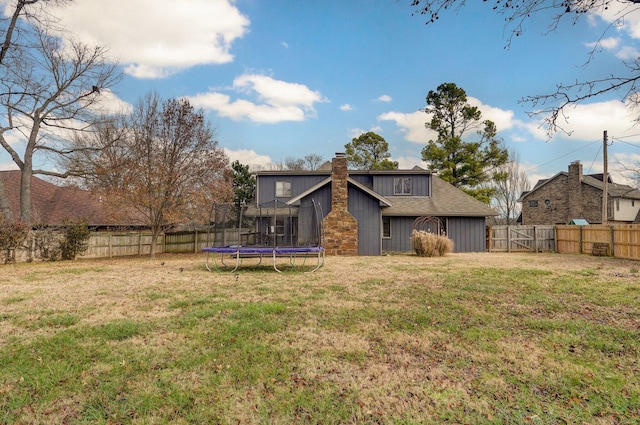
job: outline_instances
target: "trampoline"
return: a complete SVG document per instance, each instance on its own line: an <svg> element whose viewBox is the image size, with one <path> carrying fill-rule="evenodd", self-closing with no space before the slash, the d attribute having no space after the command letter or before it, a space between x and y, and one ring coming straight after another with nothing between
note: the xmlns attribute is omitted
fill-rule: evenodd
<svg viewBox="0 0 640 425"><path fill-rule="evenodd" d="M213 259L213 269L220 271L219 265L234 272L242 266L245 259L257 259L257 263L251 260L250 265L257 266L262 264L263 259L269 259L272 263L274 270L280 273L283 271L278 266L278 259L287 258L292 271L296 268L296 261L301 260L304 267L308 258L314 258L314 263L307 272L314 272L324 265L325 251L323 244L322 213L321 206L312 199L304 205L292 206L278 200L252 206L249 215L246 207L240 208L236 215L237 221L227 219L226 214L230 209L225 205L221 210L225 212L224 216L216 216L216 224L221 224L223 229L216 229L216 234L222 232L224 242L228 241L226 226L231 222L235 231L234 244L215 246L216 238L214 234L214 245L201 249L206 254L205 265L207 270L212 271L210 259ZM249 222L248 228L242 228L245 222ZM225 257L231 260L231 264L225 263Z"/></svg>
<svg viewBox="0 0 640 425"><path fill-rule="evenodd" d="M282 272L277 265L277 258L282 257L288 257L292 269L295 269L295 262L300 256L304 257L304 261L311 253L315 258L317 255L317 262L314 268L308 272L314 272L324 265L324 247L317 246L301 247L268 247L246 246L229 246L227 247L209 247L203 248L203 252L207 253L205 264L207 270L211 271L209 260L210 254L213 258L214 262L214 266L217 270L216 254L219 256L221 264L225 267L230 267L225 263L224 258L225 254L231 257L235 263L235 267L230 271L235 272L242 264L242 259L249 258L258 258L258 262L256 266L261 264L264 257L270 257L273 261L273 268L278 272Z"/></svg>

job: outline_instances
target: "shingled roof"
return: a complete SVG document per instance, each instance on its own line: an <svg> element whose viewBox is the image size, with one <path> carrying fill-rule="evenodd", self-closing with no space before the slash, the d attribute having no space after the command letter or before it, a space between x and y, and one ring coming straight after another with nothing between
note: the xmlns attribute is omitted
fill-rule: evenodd
<svg viewBox="0 0 640 425"><path fill-rule="evenodd" d="M640 199L640 191L629 185L614 183L609 175L607 189L609 198ZM600 190L604 190L603 175L602 173L598 174L587 174L582 177L582 183L589 185ZM538 189L560 176L568 176L568 172L562 171L552 177L547 179L540 179L536 184L532 190L523 192L519 200L521 202L526 197Z"/></svg>
<svg viewBox="0 0 640 425"><path fill-rule="evenodd" d="M387 216L437 216L480 217L496 216L499 214L487 205L467 194L433 174L432 182L433 188L433 196L429 197L415 196L392 196L386 197L391 201L392 205L382 210L382 215Z"/></svg>
<svg viewBox="0 0 640 425"><path fill-rule="evenodd" d="M107 207L95 196L90 192L73 186L59 186L36 177L32 177L31 185L32 205L32 214L35 218L34 223L52 226L61 225L65 219L78 220L87 220L89 225L93 227L108 227L138 225L142 222L132 223L124 223L114 220L114 214L110 214ZM20 188L21 172L17 170L0 171L0 177L3 181L10 208L14 217L20 217Z"/></svg>

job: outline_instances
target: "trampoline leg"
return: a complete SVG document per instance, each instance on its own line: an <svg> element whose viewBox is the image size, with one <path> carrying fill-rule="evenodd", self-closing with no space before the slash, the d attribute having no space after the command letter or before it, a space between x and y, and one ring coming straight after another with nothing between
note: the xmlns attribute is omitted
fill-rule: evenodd
<svg viewBox="0 0 640 425"><path fill-rule="evenodd" d="M277 271L279 273L283 273L277 268L276 259L276 253L274 249L273 254L273 266L276 272Z"/></svg>
<svg viewBox="0 0 640 425"><path fill-rule="evenodd" d="M206 269L210 272L211 272L211 268L210 268L208 263L209 261L209 254L207 251L206 255L205 264Z"/></svg>
<svg viewBox="0 0 640 425"><path fill-rule="evenodd" d="M319 251L318 254L318 260L317 265L314 269L307 272L308 273L312 273L314 272L324 265L324 251Z"/></svg>
<svg viewBox="0 0 640 425"><path fill-rule="evenodd" d="M234 272L239 268L240 264L240 253L238 250L236 253L236 263L235 268L230 272Z"/></svg>

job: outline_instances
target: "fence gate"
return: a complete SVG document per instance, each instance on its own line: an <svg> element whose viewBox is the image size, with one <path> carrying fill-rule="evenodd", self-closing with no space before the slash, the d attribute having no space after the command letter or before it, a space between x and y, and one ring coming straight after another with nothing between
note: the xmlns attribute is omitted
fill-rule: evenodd
<svg viewBox="0 0 640 425"><path fill-rule="evenodd" d="M554 226L493 226L488 228L488 250L491 252L526 252L555 251L555 235Z"/></svg>

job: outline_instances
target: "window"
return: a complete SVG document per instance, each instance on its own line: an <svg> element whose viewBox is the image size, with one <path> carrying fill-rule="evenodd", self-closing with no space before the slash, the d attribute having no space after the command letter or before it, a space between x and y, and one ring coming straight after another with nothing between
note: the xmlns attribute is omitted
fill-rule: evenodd
<svg viewBox="0 0 640 425"><path fill-rule="evenodd" d="M291 197L291 182L289 181L276 181L275 196L278 197Z"/></svg>
<svg viewBox="0 0 640 425"><path fill-rule="evenodd" d="M382 237L385 238L391 238L391 222L390 217L382 217L383 234Z"/></svg>
<svg viewBox="0 0 640 425"><path fill-rule="evenodd" d="M536 200L531 200L533 201L529 201L529 207L533 208L538 207L538 201Z"/></svg>
<svg viewBox="0 0 640 425"><path fill-rule="evenodd" d="M403 177L399 178L394 178L394 195L410 195L412 191L411 188L411 178L407 177Z"/></svg>

